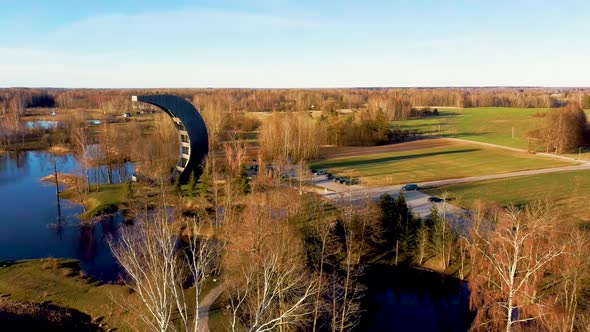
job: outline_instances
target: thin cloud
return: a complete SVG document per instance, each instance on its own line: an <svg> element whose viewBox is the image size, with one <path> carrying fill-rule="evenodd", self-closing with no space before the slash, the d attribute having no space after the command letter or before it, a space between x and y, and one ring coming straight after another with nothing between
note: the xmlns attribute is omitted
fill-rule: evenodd
<svg viewBox="0 0 590 332"><path fill-rule="evenodd" d="M207 10L177 10L166 12L152 12L133 15L117 13L92 17L68 23L55 30L49 37L53 39L64 40L85 36L90 41L94 38L110 40L127 40L130 44L136 39L142 39L167 36L176 39L185 38L189 40L195 37L214 37L213 35L220 32L241 34L262 32L271 34L285 30L304 30L325 27L325 24L311 20L256 13L230 12Z"/></svg>

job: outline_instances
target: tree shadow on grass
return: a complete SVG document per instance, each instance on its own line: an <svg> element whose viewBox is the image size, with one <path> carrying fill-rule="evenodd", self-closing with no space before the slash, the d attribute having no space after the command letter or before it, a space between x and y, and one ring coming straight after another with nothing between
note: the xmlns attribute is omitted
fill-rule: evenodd
<svg viewBox="0 0 590 332"><path fill-rule="evenodd" d="M465 149L445 151L424 153L414 154L411 155L395 156L380 158L360 160L344 161L323 164L322 167L328 168L333 167L351 167L369 164L387 163L390 162L406 160L423 158L444 155L449 155L467 153L472 152L481 151L481 149L470 148L472 149Z"/></svg>
<svg viewBox="0 0 590 332"><path fill-rule="evenodd" d="M104 331L99 325L93 322L91 316L75 309L63 307L47 303L38 303L14 301L7 299L0 300L0 324L4 331Z"/></svg>

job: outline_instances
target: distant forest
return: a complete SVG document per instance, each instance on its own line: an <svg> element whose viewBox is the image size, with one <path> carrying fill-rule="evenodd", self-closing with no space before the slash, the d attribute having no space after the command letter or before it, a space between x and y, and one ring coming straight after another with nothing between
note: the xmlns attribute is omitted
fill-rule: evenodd
<svg viewBox="0 0 590 332"><path fill-rule="evenodd" d="M130 95L158 93L169 93L182 96L190 100L196 105L231 111L259 112L314 110L328 112L344 109L380 109L398 119L409 117L411 108L425 106L452 107L511 107L540 108L561 107L568 103L575 103L590 109L590 88L489 88L362 88L340 89L76 89L12 88L0 89L0 114L38 107L49 108L99 108L106 103L110 103L116 108L122 110L131 108Z"/></svg>

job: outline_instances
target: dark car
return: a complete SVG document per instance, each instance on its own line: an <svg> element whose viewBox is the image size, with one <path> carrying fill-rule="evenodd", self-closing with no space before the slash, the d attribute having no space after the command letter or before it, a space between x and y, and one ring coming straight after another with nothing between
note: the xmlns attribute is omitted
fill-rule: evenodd
<svg viewBox="0 0 590 332"><path fill-rule="evenodd" d="M352 185L353 184L351 180L345 179L343 183L344 184L348 186Z"/></svg>
<svg viewBox="0 0 590 332"><path fill-rule="evenodd" d="M346 180L347 182L348 180L344 178L340 178L339 181L340 184L345 184Z"/></svg>
<svg viewBox="0 0 590 332"><path fill-rule="evenodd" d="M319 169L318 171L317 169L317 175L325 175L326 173L327 172L323 169Z"/></svg>
<svg viewBox="0 0 590 332"><path fill-rule="evenodd" d="M334 175L330 173L327 173L326 175L327 179L332 180L334 177Z"/></svg>
<svg viewBox="0 0 590 332"><path fill-rule="evenodd" d="M443 199L435 196L430 196L428 199L429 203L430 202L436 203L443 202Z"/></svg>
<svg viewBox="0 0 590 332"><path fill-rule="evenodd" d="M333 180L333 182L339 183L340 181L340 177L335 177L331 180Z"/></svg>
<svg viewBox="0 0 590 332"><path fill-rule="evenodd" d="M417 184L406 184L400 189L403 191L407 191L418 190L419 188Z"/></svg>
<svg viewBox="0 0 590 332"><path fill-rule="evenodd" d="M310 170L313 175L316 175L317 171L317 169L311 168Z"/></svg>

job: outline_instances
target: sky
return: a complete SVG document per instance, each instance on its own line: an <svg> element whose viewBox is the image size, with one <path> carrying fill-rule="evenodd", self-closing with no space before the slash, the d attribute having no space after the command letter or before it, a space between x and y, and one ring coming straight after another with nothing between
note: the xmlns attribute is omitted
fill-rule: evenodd
<svg viewBox="0 0 590 332"><path fill-rule="evenodd" d="M245 87L254 88L390 87L435 86L590 86L590 0L495 0L432 1L422 0L357 1L339 0L206 0L202 1L146 0L44 0L0 0L0 87L169 88Z"/></svg>

